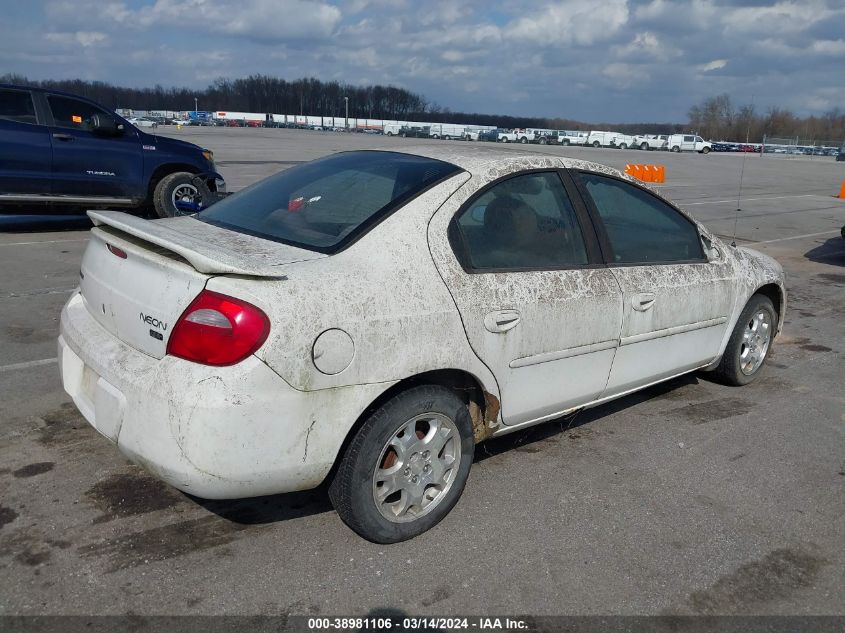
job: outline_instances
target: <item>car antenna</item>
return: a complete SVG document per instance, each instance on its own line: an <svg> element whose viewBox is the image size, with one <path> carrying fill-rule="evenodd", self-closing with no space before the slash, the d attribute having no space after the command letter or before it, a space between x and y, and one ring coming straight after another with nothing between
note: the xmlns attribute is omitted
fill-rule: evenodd
<svg viewBox="0 0 845 633"><path fill-rule="evenodd" d="M748 152L743 152L743 157L741 169L739 188L735 213L735 220L733 230L731 246L735 248L737 247L736 240L738 217L741 211L741 198L743 182L745 163L747 159Z"/></svg>
<svg viewBox="0 0 845 633"><path fill-rule="evenodd" d="M738 220L738 217L741 211L741 198L743 183L745 163L749 152L744 151L741 169L739 187L737 199L737 203L735 213L735 219L732 238L731 247L735 248L737 247L736 240L736 236ZM751 102L751 111L753 114L754 95L752 95ZM748 141L748 133L747 131L746 142ZM748 125L750 129L750 119ZM762 155L762 148L761 150L761 157Z"/></svg>

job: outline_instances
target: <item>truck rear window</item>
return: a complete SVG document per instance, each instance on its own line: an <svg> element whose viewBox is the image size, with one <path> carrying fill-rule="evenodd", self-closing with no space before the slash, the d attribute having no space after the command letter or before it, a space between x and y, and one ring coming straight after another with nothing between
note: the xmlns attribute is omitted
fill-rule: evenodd
<svg viewBox="0 0 845 633"><path fill-rule="evenodd" d="M276 174L226 198L198 214L197 218L208 223L255 236L325 253L337 252L369 230L393 211L432 185L460 171L455 165L433 159L393 152L371 151L355 151L336 154Z"/></svg>

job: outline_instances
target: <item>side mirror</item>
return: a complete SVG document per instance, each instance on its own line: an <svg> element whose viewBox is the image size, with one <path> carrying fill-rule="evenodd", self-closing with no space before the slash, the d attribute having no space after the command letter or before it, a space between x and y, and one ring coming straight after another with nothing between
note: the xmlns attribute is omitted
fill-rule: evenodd
<svg viewBox="0 0 845 633"><path fill-rule="evenodd" d="M124 132L124 124L118 124L116 120L105 115L97 114L93 114L91 118L90 127L92 132L105 136L118 136Z"/></svg>
<svg viewBox="0 0 845 633"><path fill-rule="evenodd" d="M699 235L704 248L705 254L709 261L716 261L720 260L722 256L721 252L718 247L715 246L710 239L703 235Z"/></svg>

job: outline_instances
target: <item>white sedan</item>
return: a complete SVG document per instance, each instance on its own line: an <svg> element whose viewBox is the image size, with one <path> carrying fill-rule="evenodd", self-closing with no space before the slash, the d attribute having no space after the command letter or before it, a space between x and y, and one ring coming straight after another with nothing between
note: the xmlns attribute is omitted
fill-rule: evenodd
<svg viewBox="0 0 845 633"><path fill-rule="evenodd" d="M158 123L153 120L141 117L136 117L128 119L129 123L130 123L136 127L146 127L153 128L158 127Z"/></svg>
<svg viewBox="0 0 845 633"><path fill-rule="evenodd" d="M63 386L87 420L131 459L182 491L206 498L235 498L310 489L329 478L329 494L341 518L364 538L385 543L411 538L436 525L455 505L465 486L476 443L619 397L686 372L711 369L725 382L741 386L757 377L783 320L786 297L782 267L756 251L728 246L662 196L617 171L594 163L479 146L426 147L340 153L279 173L192 216L149 221L118 212L90 211L95 226L81 265L80 286L62 310L59 354Z"/></svg>

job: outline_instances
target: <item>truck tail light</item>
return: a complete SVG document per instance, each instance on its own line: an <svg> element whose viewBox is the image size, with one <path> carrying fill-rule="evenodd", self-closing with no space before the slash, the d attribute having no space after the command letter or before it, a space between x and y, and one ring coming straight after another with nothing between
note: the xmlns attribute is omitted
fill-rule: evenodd
<svg viewBox="0 0 845 633"><path fill-rule="evenodd" d="M255 352L265 341L269 333L270 323L266 315L259 308L245 301L204 289L186 309L177 322L168 342L167 353L197 363L215 366L223 366L236 364Z"/></svg>

